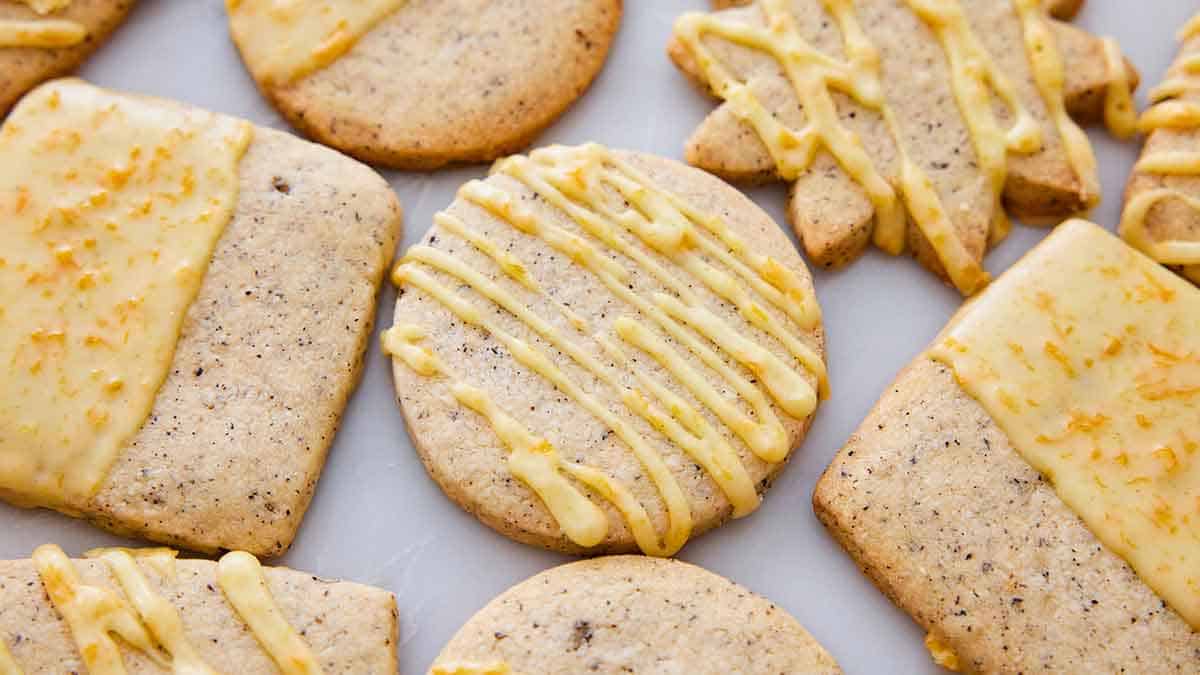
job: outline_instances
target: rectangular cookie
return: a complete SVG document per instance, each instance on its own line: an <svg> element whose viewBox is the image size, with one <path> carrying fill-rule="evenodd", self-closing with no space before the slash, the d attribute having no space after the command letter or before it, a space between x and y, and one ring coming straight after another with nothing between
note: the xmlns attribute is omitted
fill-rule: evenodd
<svg viewBox="0 0 1200 675"><path fill-rule="evenodd" d="M140 430L125 445L91 499L76 499L53 507L125 536L136 536L194 550L241 549L263 556L278 556L289 547L310 500L346 401L357 380L373 319L376 294L399 234L400 207L390 187L371 169L334 151L267 128L256 128L238 167L238 197L233 216L217 243L198 294L187 310L169 371ZM0 492L0 497L19 504L31 504L28 494ZM179 105L153 99L137 99L148 105ZM61 80L44 86L88 86Z"/></svg>
<svg viewBox="0 0 1200 675"><path fill-rule="evenodd" d="M261 568L269 595L283 619L303 642L325 673L396 674L397 614L394 595L387 591L355 583L328 580L283 567ZM218 579L218 563L207 560L174 560L170 551L168 563L145 556L154 549L129 551L148 588L177 612L182 624L181 636L202 664L220 673L271 674L280 671L242 615L231 604ZM0 672L4 672L5 655L26 675L89 672L77 646L81 631L69 625L50 597L34 560L0 561ZM125 602L134 603L105 560L91 558L66 561L86 587L106 590ZM116 647L128 673L170 673L160 654L156 658L120 639Z"/></svg>
<svg viewBox="0 0 1200 675"><path fill-rule="evenodd" d="M1200 666L1200 638L1120 557L1106 548L1055 492L1054 488L1016 452L1008 437L986 410L958 384L953 371L924 353L903 370L823 474L812 497L817 516L862 569L888 597L930 633L928 643L943 664L956 665L966 672L1195 672ZM1103 235L1092 225L1075 220L1062 226L1007 274L1037 274L1052 246L1091 247ZM968 302L958 316L969 313L974 303Z"/></svg>

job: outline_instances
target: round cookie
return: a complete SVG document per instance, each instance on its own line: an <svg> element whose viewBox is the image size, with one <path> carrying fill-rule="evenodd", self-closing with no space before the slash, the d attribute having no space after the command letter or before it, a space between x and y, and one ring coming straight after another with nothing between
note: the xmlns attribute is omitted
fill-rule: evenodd
<svg viewBox="0 0 1200 675"><path fill-rule="evenodd" d="M685 562L636 556L615 556L576 562L547 570L507 590L474 615L441 652L430 671L436 675L455 673L556 673L579 672L622 673L841 673L834 659L792 616L768 600L727 579Z"/></svg>
<svg viewBox="0 0 1200 675"><path fill-rule="evenodd" d="M53 42L60 46L13 46L0 43L0 118L3 118L20 97L40 83L71 72L102 44L123 20L136 0L0 0L0 30L8 22L19 22L27 26L44 26L51 22L76 24L81 35L75 38L59 35L49 40L41 39L35 41L46 44Z"/></svg>
<svg viewBox="0 0 1200 675"><path fill-rule="evenodd" d="M671 555L692 536L752 511L807 431L818 399L824 392L823 334L811 277L793 246L769 216L722 180L673 160L592 146L552 147L499 161L486 181L469 181L419 244L409 249L392 274L400 290L393 327L383 334L384 349L392 355L396 391L413 441L429 473L455 502L501 533L521 542L569 553L627 552Z"/></svg>
<svg viewBox="0 0 1200 675"><path fill-rule="evenodd" d="M271 74L271 61L278 55L262 42L275 39L261 31L239 27L239 12L253 11L263 0L228 0L234 41L263 93L290 123L310 138L366 161L401 169L433 169L451 162L486 162L525 147L586 90L603 65L622 15L622 0L373 0L380 17L359 36L335 34L311 47L318 51L337 41L333 54L352 46L324 66L289 81Z"/></svg>

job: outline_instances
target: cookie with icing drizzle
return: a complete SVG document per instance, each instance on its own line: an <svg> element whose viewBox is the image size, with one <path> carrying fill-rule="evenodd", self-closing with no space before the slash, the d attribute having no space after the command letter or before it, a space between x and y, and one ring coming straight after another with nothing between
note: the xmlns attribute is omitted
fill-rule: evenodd
<svg viewBox="0 0 1200 675"><path fill-rule="evenodd" d="M1150 92L1151 107L1140 117L1138 128L1147 135L1141 157L1134 169L1127 185L1120 232L1126 240L1153 258L1178 270L1195 283L1200 284L1200 15L1196 15L1179 31L1180 51L1162 83Z"/></svg>
<svg viewBox="0 0 1200 675"><path fill-rule="evenodd" d="M71 72L99 47L120 24L134 4L135 0L0 0L0 119L4 116L23 94L42 82Z"/></svg>
<svg viewBox="0 0 1200 675"><path fill-rule="evenodd" d="M1025 219L1054 220L1092 208L1100 198L1092 148L1075 121L1100 118L1110 90L1131 90L1137 76L1124 61L1108 68L1103 42L1051 18L1038 0L872 0L861 4L840 0L759 0L722 11L686 14L678 18L668 52L677 65L700 87L723 101L687 141L687 161L730 180L790 182L788 214L811 259L830 268L856 259L871 242L893 255L909 248L919 261L969 296L989 279L981 264L985 252L1008 233L1007 211ZM1074 8L1068 3L1054 3L1050 9L1065 16Z"/></svg>
<svg viewBox="0 0 1200 675"><path fill-rule="evenodd" d="M842 672L832 656L785 610L734 582L696 566L678 561L630 556L613 556L572 563L545 571L505 591L472 617L444 648L431 667L431 675L505 675L572 672L787 673L835 674Z"/></svg>
<svg viewBox="0 0 1200 675"><path fill-rule="evenodd" d="M615 151L594 144L577 147L552 147L499 161L487 180L467 182L421 243L409 249L392 273L401 290L392 327L383 334L383 348L394 357L395 389L415 444L429 472L449 496L486 524L519 541L567 552L640 551L671 556L693 535L752 512L806 431L820 399L827 393L820 312L809 275L797 253L771 219L738 192L710 175L658 157Z"/></svg>
<svg viewBox="0 0 1200 675"><path fill-rule="evenodd" d="M324 579L282 567L262 567L254 557L244 552L229 552L218 561L178 559L174 550L159 548L135 549L112 548L89 551L83 559L71 559L56 545L44 545L35 550L30 560L0 561L0 672L10 675L77 672L98 675L177 673L208 675L227 673L306 675L340 672L387 674L397 672L396 652L398 632L395 598L390 592L360 584Z"/></svg>
<svg viewBox="0 0 1200 675"><path fill-rule="evenodd" d="M453 162L484 162L524 148L586 90L603 65L622 15L622 0L597 0L520 2L481 0L370 0L353 3L264 0L226 0L233 39L262 92L291 124L312 139L369 162L405 169L431 169Z"/></svg>

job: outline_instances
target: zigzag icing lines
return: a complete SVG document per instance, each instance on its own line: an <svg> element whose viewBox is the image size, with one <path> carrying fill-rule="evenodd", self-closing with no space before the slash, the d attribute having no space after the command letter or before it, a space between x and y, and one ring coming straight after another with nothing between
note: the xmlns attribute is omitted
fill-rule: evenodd
<svg viewBox="0 0 1200 675"><path fill-rule="evenodd" d="M1125 205L1120 226L1121 235L1127 241L1161 263L1185 266L1184 271L1189 278L1200 281L1200 241L1155 240L1149 231L1146 221L1151 210L1163 200L1177 201L1200 213L1200 196L1186 192L1176 187L1165 186L1137 192ZM1200 91L1200 51L1181 56L1172 66L1170 76L1149 94L1154 105L1145 111L1138 122L1139 130L1147 134L1160 130L1168 130L1196 137L1200 129L1200 103L1195 97ZM1134 172L1164 176L1200 177L1200 150L1165 150L1145 154L1135 165ZM1200 34L1200 15L1196 15L1179 33L1179 39L1185 43Z"/></svg>
<svg viewBox="0 0 1200 675"><path fill-rule="evenodd" d="M859 23L852 0L819 0L840 30L845 59L839 61L815 49L802 37L788 0L758 0L765 24L761 26L715 14L687 13L677 21L674 33L693 55L705 79L736 117L752 127L765 145L782 179L792 180L809 168L819 150L829 151L849 177L861 186L875 209L874 242L891 254L903 251L907 223L904 209L929 241L953 284L968 296L988 282L988 276L957 235L933 183L907 153L894 112L888 104L880 79L880 55ZM959 0L905 0L906 4L932 31L946 55L954 95L994 198L989 241L994 244L1006 235L1010 227L1001 203L1009 152L1029 153L1041 150L1044 141L1036 120L1022 104L1011 81L998 69L972 28ZM1068 158L1081 181L1081 195L1095 195L1094 160L1086 138L1065 112L1062 65L1039 4L1030 0L1014 0L1014 9L1020 21L1036 83L1063 141ZM749 82L740 80L703 40L710 36L768 55L779 64L798 97L807 121L802 129L790 129L758 100ZM858 136L841 124L832 92L839 91L879 114L898 149L899 174L895 186L879 172ZM1014 121L1010 129L1002 130L993 111L997 102L1011 111Z"/></svg>
<svg viewBox="0 0 1200 675"><path fill-rule="evenodd" d="M187 637L179 611L147 578L141 568L148 567L169 583L176 580L175 551L163 548L139 549L107 548L88 551L87 557L104 562L120 591L85 582L72 562L57 545L47 544L33 551L32 561L51 603L63 619L90 675L122 675L126 672L121 647L133 648L161 668L182 675L218 675L204 660ZM217 580L227 600L285 675L318 675L322 670L299 634L282 618L262 578L261 566L252 555L242 552L229 552L217 565ZM20 667L0 642L0 674L20 675Z"/></svg>
<svg viewBox="0 0 1200 675"><path fill-rule="evenodd" d="M509 451L508 468L539 496L570 540L583 547L598 545L607 534L607 518L568 477L610 501L623 516L643 552L669 556L685 543L693 526L687 498L652 441L625 420L634 416L701 466L728 498L736 517L751 513L761 500L737 451L719 428L661 378L670 377L762 461L775 463L788 455L788 435L773 407L801 421L811 415L827 386L821 355L795 333L817 327L820 311L804 284L777 261L754 252L719 219L699 212L602 147L591 145L578 148L550 148L500 162L495 170L516 181L580 226L578 235L538 215L513 194L493 184L474 181L463 186L458 196L522 235L537 238L582 268L628 306L630 313L614 318L612 335L587 335L587 322L558 301L551 302L531 278L525 264L453 215L439 214L435 221L481 254L515 284L502 285L455 256L428 246L413 246L394 272L394 281L423 291L462 321L488 332L515 360L556 387L615 434L644 468L666 506L667 531L659 535L644 508L624 485L596 469L563 460L551 444L496 407L488 395L447 370L445 362L422 345L423 330L403 321L385 333L384 348L422 376L446 376L454 399L485 417ZM544 350L509 333L498 320L436 277L449 278L529 330L554 351L601 384L629 415L618 414L557 365ZM704 307L700 296L670 268L679 267L777 343L790 358L782 358ZM561 313L580 335L565 334L531 308L522 296L530 294ZM623 259L670 291L644 296L630 289L630 268L617 261ZM708 369L749 408L728 399L678 351L682 348ZM655 376L634 364L629 348L649 355L663 370Z"/></svg>

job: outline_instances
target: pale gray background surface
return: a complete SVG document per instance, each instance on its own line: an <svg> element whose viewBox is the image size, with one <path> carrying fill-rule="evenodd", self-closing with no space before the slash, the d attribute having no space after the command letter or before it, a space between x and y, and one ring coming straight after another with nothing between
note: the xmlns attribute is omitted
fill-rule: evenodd
<svg viewBox="0 0 1200 675"><path fill-rule="evenodd" d="M692 541L679 557L727 576L772 599L796 616L834 655L848 673L937 673L922 645L922 631L873 587L817 522L810 507L811 490L820 473L893 377L933 336L962 298L912 261L872 252L841 272L815 274L828 337L833 397L821 406L813 430L756 514ZM401 614L400 670L409 674L423 672L447 640L472 613L509 586L567 558L509 542L454 506L427 476L410 443L393 398L391 374L373 338L364 378L349 406L310 511L291 552L278 562L328 577L339 577L381 586L396 592ZM171 97L282 129L286 127L256 91L228 38L221 0L143 0L128 22L82 71L83 76L104 86ZM673 20L681 11L706 8L706 0L626 0L625 19L607 66L593 87L538 143L598 142L680 158L684 140L713 106L686 83L663 54ZM1139 98L1159 79L1176 51L1174 32L1198 7L1190 0L1090 0L1077 23L1099 34L1114 35L1144 76ZM58 542L71 554L120 541L89 526L54 513L23 511L0 503L0 558L26 558L39 543ZM405 247L417 241L463 181L485 175L485 166L421 174L385 172L405 207ZM1114 229L1124 182L1138 146L1116 144L1101 129L1089 129L1101 166L1105 201L1092 218ZM998 274L1046 233L1018 225L1010 238L987 258L987 269ZM785 223L783 187L751 190L752 197L780 223ZM389 286L380 296L377 332L390 324L395 293Z"/></svg>

